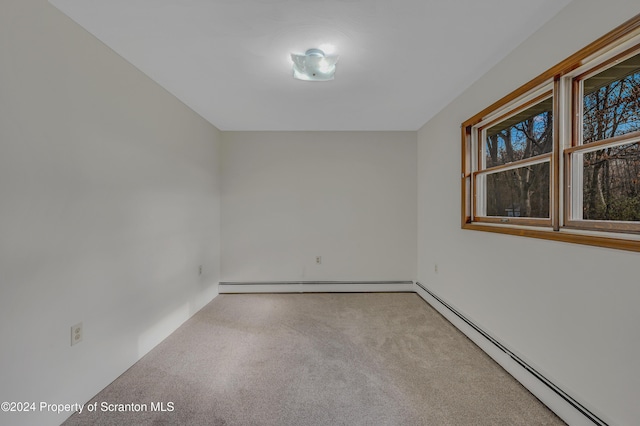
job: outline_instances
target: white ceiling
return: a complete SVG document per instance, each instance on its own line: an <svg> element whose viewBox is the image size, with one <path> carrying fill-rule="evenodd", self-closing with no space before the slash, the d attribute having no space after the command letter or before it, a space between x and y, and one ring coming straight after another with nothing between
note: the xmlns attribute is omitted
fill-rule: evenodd
<svg viewBox="0 0 640 426"><path fill-rule="evenodd" d="M49 0L57 7L99 39L221 130L416 130L477 79L566 5L571 0ZM334 46L339 58L335 80L328 82L305 82L292 79L290 53L328 44Z"/></svg>

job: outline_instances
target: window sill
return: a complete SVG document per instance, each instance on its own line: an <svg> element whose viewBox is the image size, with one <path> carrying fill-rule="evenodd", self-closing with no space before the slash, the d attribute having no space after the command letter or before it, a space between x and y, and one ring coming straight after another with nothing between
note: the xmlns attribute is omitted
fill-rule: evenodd
<svg viewBox="0 0 640 426"><path fill-rule="evenodd" d="M523 226L495 224L463 223L462 229L497 233L564 242L629 251L640 252L640 236L637 235L605 233L601 232L570 229L563 228L559 231L553 231L552 229Z"/></svg>

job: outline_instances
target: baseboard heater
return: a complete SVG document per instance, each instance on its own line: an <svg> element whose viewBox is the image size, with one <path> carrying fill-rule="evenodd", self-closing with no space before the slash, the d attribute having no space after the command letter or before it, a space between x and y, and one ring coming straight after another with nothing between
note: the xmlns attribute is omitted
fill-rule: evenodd
<svg viewBox="0 0 640 426"><path fill-rule="evenodd" d="M435 294L429 290L420 283L416 281L416 285L436 300L443 306L463 321L472 328L525 369L545 385L569 404L595 424L601 426L609 426L608 424L565 392L524 361L477 325L463 315Z"/></svg>
<svg viewBox="0 0 640 426"><path fill-rule="evenodd" d="M405 280L401 281L298 281L256 282L219 282L219 293L252 293L256 292L287 293L322 292L415 292L414 282L410 280Z"/></svg>

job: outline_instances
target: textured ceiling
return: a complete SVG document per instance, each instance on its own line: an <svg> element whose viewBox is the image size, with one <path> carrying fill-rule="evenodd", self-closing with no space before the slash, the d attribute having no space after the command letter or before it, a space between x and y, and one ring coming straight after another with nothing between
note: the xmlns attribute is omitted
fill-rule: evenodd
<svg viewBox="0 0 640 426"><path fill-rule="evenodd" d="M569 0L194 0L49 0L57 7L99 39L221 130L416 130L567 4ZM339 58L335 80L328 82L303 82L292 78L290 52L302 53L309 48L332 45Z"/></svg>

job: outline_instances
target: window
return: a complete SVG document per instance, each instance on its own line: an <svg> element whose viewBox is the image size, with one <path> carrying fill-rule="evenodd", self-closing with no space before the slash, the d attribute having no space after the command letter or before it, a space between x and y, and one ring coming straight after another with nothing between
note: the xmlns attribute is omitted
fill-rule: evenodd
<svg viewBox="0 0 640 426"><path fill-rule="evenodd" d="M640 231L640 48L636 47L630 52L623 53L621 57L614 58L595 68L573 78L574 111L572 147L567 150L567 170L570 191L569 216L566 225L580 228L628 231Z"/></svg>
<svg viewBox="0 0 640 426"><path fill-rule="evenodd" d="M506 114L495 119L489 118L475 127L477 133L478 165L473 175L476 192L474 209L476 221L546 225L551 225L550 199L553 134L552 91L547 91L541 95L509 110Z"/></svg>
<svg viewBox="0 0 640 426"><path fill-rule="evenodd" d="M463 228L558 240L630 250L640 251L640 19L639 15L462 124L462 224Z"/></svg>

